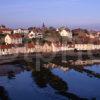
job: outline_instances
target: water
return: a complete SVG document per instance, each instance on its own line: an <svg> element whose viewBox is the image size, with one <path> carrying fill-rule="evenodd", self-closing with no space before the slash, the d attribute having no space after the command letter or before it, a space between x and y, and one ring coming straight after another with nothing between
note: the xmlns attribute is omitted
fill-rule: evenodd
<svg viewBox="0 0 100 100"><path fill-rule="evenodd" d="M97 66L96 64L80 67L66 67L54 64L54 63L43 64L41 65L41 69L40 71L36 71L34 65L29 63L30 64L24 65L26 64L12 64L0 65L0 86L2 86L3 87L5 91L4 96L7 95L9 99L14 100L67 100L65 99L71 100L69 99L75 100L79 100L83 99L90 100L100 100L100 67L99 63ZM6 98L5 100L7 100Z"/></svg>

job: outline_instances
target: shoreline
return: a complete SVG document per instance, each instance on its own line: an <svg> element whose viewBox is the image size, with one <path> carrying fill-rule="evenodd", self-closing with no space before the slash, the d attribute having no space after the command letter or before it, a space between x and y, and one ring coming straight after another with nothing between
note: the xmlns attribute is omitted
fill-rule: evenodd
<svg viewBox="0 0 100 100"><path fill-rule="evenodd" d="M84 59L82 60L91 59L100 59L100 55L98 50L98 52L94 51L84 51L86 52L80 51L76 52L72 51L61 51L59 52L52 52L46 53L48 52L44 53L40 52L36 53L35 51L35 53L19 54L10 55L0 56L0 65L3 64L10 63L23 60L28 60L29 61L35 58L39 58L42 59L42 57L46 58L50 58L51 56L51 59L55 59L53 58L58 59L59 57L62 61L63 59L62 58L65 58L67 60L77 60Z"/></svg>

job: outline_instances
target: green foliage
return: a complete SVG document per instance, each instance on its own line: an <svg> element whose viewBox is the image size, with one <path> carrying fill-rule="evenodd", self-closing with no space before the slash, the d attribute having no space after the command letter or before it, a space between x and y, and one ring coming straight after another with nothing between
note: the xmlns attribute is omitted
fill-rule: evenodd
<svg viewBox="0 0 100 100"><path fill-rule="evenodd" d="M4 34L0 34L0 39L5 37L7 35Z"/></svg>
<svg viewBox="0 0 100 100"><path fill-rule="evenodd" d="M59 43L60 39L60 35L54 28L50 27L49 29L45 31L44 35L44 39L48 41L53 41L57 42L58 41Z"/></svg>
<svg viewBox="0 0 100 100"><path fill-rule="evenodd" d="M24 38L23 39L23 43L28 43L32 42L32 39Z"/></svg>

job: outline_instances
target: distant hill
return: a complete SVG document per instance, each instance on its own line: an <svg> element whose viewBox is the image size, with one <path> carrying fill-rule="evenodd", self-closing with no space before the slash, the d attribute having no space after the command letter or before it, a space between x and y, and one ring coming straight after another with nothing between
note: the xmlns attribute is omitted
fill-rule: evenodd
<svg viewBox="0 0 100 100"><path fill-rule="evenodd" d="M79 28L88 29L89 30L100 31L100 24L89 24L87 25L70 25L70 28L74 29Z"/></svg>

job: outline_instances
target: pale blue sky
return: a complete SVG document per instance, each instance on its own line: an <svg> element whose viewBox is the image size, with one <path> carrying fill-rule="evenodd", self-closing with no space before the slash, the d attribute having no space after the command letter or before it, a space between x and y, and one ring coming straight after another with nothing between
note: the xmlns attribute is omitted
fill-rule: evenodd
<svg viewBox="0 0 100 100"><path fill-rule="evenodd" d="M47 25L52 26L58 26L62 25L75 26L88 26L92 28L95 27L99 27L100 23L100 0L0 0L0 24L6 24L7 26L14 27L21 26L25 27L33 25L36 26L40 26L43 22Z"/></svg>

